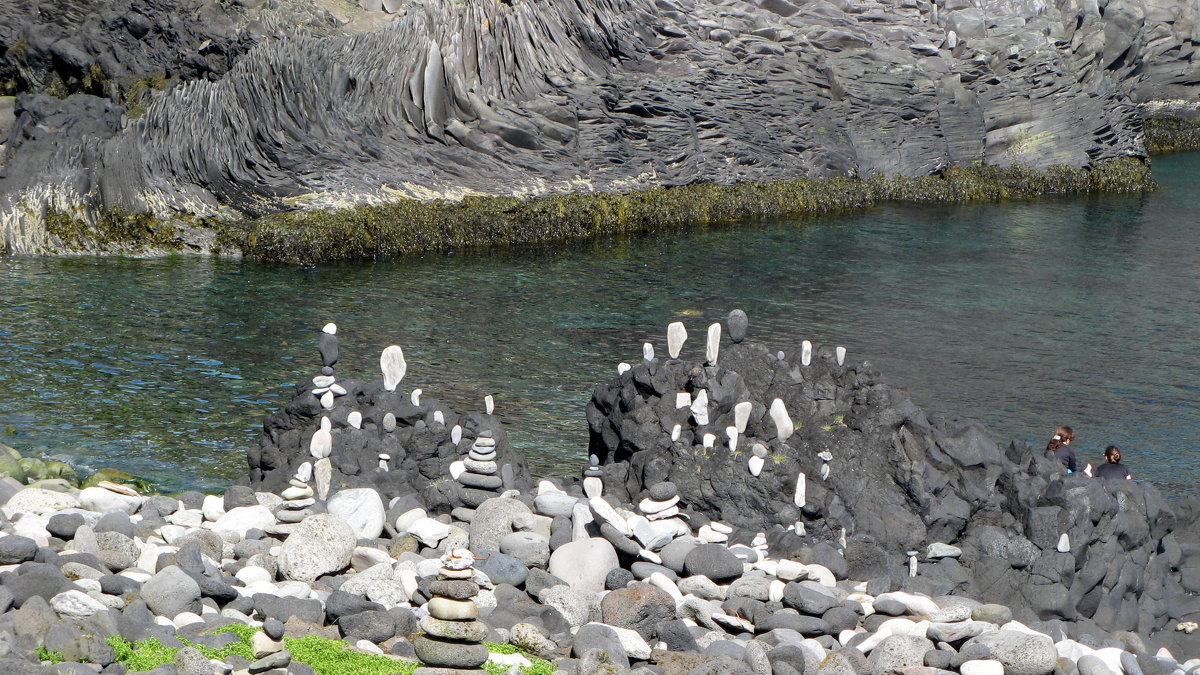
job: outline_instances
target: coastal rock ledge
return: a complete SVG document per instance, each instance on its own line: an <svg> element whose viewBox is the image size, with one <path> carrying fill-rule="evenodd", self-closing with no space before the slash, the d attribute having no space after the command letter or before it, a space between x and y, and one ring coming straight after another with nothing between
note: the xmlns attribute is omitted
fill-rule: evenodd
<svg viewBox="0 0 1200 675"><path fill-rule="evenodd" d="M665 355L647 342L636 365L620 363L614 380L596 388L587 411L592 453L579 476L533 480L500 426L504 403L485 396L481 412L459 413L403 383L408 369L399 345L383 350L377 379L361 382L340 378L337 327L329 323L320 336L321 367L283 410L267 417L260 444L248 452L249 475L222 495L151 496L107 479L81 490L53 478L26 485L0 478L0 673L189 675L337 675L350 672L431 675L497 673L587 675L1200 675L1200 501L1167 504L1151 484L1070 475L1023 443L1002 450L972 421L931 418L846 349L801 342L782 352L748 340L749 319L737 310L691 343L682 322L667 328Z"/></svg>
<svg viewBox="0 0 1200 675"><path fill-rule="evenodd" d="M284 228L289 239L308 235L262 218L271 214L483 195L504 197L631 192L695 184L723 185L847 177L936 175L952 167L1093 168L1117 159L1147 156L1137 103L1154 99L1196 99L1197 3L1168 0L938 0L722 0L591 0L363 2L362 9L330 9L308 0L232 3L197 0L91 0L70 13L39 12L35 3L9 3L0 12L0 82L16 99L0 102L0 131L6 131L0 186L0 246L11 252L222 250L256 251L256 242ZM363 225L349 235L365 239L365 255L452 245L443 222L433 221L383 237ZM564 235L550 221L518 223L538 239Z"/></svg>

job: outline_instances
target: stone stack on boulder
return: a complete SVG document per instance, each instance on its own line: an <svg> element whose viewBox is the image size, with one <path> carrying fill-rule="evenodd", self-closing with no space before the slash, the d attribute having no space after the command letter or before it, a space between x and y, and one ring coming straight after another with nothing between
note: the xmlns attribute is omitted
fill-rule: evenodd
<svg viewBox="0 0 1200 675"><path fill-rule="evenodd" d="M499 494L504 488L497 459L496 444L491 432L484 430L473 442L464 462L464 470L458 475L457 480L463 487L463 499L468 507L476 507L484 501Z"/></svg>
<svg viewBox="0 0 1200 675"><path fill-rule="evenodd" d="M426 634L415 639L413 644L417 658L426 666L416 670L414 675L450 675L485 672L480 668L488 659L488 649L482 644L489 633L488 626L479 620L480 612L474 600L481 588L474 580L475 574L473 553L466 549L456 549L441 557L442 565L437 574L437 579L429 585L430 599L426 606L429 614L420 620L420 628Z"/></svg>
<svg viewBox="0 0 1200 675"><path fill-rule="evenodd" d="M673 483L665 482L651 487L648 496L640 501L638 505L639 515L631 519L631 529L636 539L649 551L658 551L675 539L682 536L690 536L691 532L687 522L683 519L679 506L679 494Z"/></svg>
<svg viewBox="0 0 1200 675"><path fill-rule="evenodd" d="M296 473L289 481L288 487L279 494L283 501L274 509L273 514L282 526L293 525L300 522L317 511L313 508L316 503L315 493L311 485L307 482L312 476L312 466L311 462L305 462L298 468Z"/></svg>
<svg viewBox="0 0 1200 675"><path fill-rule="evenodd" d="M478 482L489 484L508 478L504 488L530 489L532 483L523 457L514 452L497 417L484 413L460 414L418 390L406 393L399 388L408 370L401 348L394 345L385 349L380 361L380 378L364 382L334 377L331 366L322 366L322 373L299 385L293 401L266 419L260 443L248 453L250 486L256 489L282 493L303 463L312 462L318 500L344 489L366 487L376 488L385 500L417 493L430 509L443 514L462 506L473 507L487 497L469 491L482 489L488 497L494 495L490 489L465 486L450 478L450 464L467 452L461 445L463 438L490 439L491 449L478 449L499 467L500 474L479 473ZM336 356L336 337L327 330L322 332L322 364Z"/></svg>

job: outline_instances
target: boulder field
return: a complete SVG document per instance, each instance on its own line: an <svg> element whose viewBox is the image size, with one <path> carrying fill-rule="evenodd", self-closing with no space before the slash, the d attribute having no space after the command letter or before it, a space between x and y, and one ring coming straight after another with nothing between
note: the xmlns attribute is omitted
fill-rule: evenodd
<svg viewBox="0 0 1200 675"><path fill-rule="evenodd" d="M61 13L18 2L0 8L0 85L17 98L0 101L5 163L0 174L0 238L11 252L153 249L211 250L252 245L255 237L220 226L279 212L479 195L508 196L633 191L701 183L729 184L880 175L927 176L954 167L1090 168L1120 158L1146 157L1138 101L1195 98L1197 5L1166 0L1030 1L909 0L593 0L365 2L360 9L299 0L229 3L212 0L89 0ZM437 247L437 231L397 234ZM382 256L401 243L379 240L370 251Z"/></svg>

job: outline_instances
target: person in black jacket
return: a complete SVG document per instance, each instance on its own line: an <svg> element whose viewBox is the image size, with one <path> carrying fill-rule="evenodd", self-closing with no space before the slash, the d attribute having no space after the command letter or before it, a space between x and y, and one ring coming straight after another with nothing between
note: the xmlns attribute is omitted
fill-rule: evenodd
<svg viewBox="0 0 1200 675"><path fill-rule="evenodd" d="M1131 479L1132 477L1128 469L1120 463L1122 455L1120 450L1116 445L1111 445L1106 448L1105 454L1106 463L1097 468L1095 472L1095 478L1116 479Z"/></svg>
<svg viewBox="0 0 1200 675"><path fill-rule="evenodd" d="M1076 455L1070 445L1076 435L1072 428L1068 426L1059 426L1049 442L1046 449L1047 456L1051 455L1061 463L1068 473L1076 472L1077 465Z"/></svg>

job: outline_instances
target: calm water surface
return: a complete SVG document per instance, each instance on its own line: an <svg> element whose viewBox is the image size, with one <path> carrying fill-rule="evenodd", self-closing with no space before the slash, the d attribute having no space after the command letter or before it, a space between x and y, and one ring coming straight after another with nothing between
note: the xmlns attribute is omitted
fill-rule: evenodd
<svg viewBox="0 0 1200 675"><path fill-rule="evenodd" d="M584 409L592 386L612 375L617 361L638 359L643 340L663 344L666 323L684 319L694 337L684 350L699 355L704 327L738 306L750 313L752 338L788 350L804 339L847 345L852 357L869 359L931 412L976 417L999 439L1028 438L1042 444L1058 423L1077 427L1079 452L1093 462L1109 442L1122 446L1134 473L1180 495L1194 492L1200 431L1200 232L1195 204L1200 195L1200 154L1155 159L1163 190L1150 196L1054 199L1015 204L950 207L891 206L800 223L776 222L675 231L525 250L452 255L367 265L300 268L185 257L155 260L3 258L0 268L0 428L12 427L0 440L25 452L64 458L84 470L108 465L147 477L166 489L217 488L244 470L244 451L256 441L263 415L283 405L293 383L317 369L317 329L329 320L341 326L341 376L374 377L381 348L401 343L411 366L405 382L464 409L481 409L483 396L492 393L516 443L531 457L535 470L577 469L587 448Z"/></svg>

